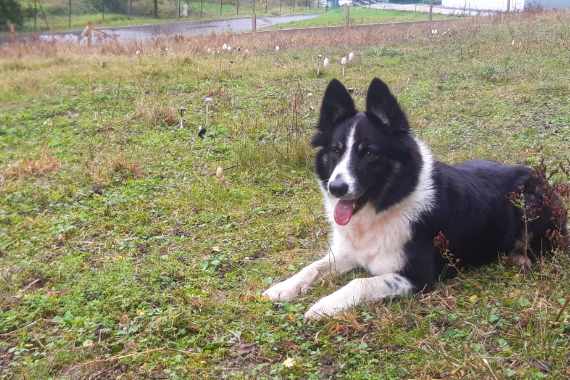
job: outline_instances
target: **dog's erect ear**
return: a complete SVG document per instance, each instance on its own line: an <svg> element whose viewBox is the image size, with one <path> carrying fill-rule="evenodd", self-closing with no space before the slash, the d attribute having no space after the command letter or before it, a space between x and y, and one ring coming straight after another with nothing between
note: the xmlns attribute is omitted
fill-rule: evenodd
<svg viewBox="0 0 570 380"><path fill-rule="evenodd" d="M333 79L328 85L324 95L321 108L318 128L321 130L325 130L331 128L340 121L356 114L356 110L353 99L340 81Z"/></svg>
<svg viewBox="0 0 570 380"><path fill-rule="evenodd" d="M386 130L394 132L407 132L409 129L409 125L405 114L395 98L386 84L378 78L374 78L370 84L367 95L366 102L366 113L378 119Z"/></svg>

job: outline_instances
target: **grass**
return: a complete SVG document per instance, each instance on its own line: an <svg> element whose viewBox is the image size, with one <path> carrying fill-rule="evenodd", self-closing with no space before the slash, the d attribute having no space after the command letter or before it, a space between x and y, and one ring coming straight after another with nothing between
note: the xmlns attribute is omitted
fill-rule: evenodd
<svg viewBox="0 0 570 380"><path fill-rule="evenodd" d="M428 14L424 13L403 11L373 9L362 7L354 7L350 9L350 24L354 25L361 24L416 21L428 21ZM345 10L340 7L335 9L331 9L315 18L307 20L296 21L288 23L276 25L274 28L278 29L289 28L317 27L330 26L340 26L346 24L346 17ZM434 14L432 19L437 20L450 19L454 17L444 15Z"/></svg>
<svg viewBox="0 0 570 380"><path fill-rule="evenodd" d="M425 295L362 306L336 319L306 325L302 313L318 299L362 272L320 282L312 291L295 302L274 305L259 297L264 289L315 259L326 247L327 226L322 214L320 196L311 171L312 152L308 145L324 88L331 78L342 76L338 59L352 49L356 54L343 79L362 107L365 88L375 74L389 82L409 113L417 135L426 141L440 160L453 163L473 157L536 164L545 156L549 165L570 158L570 80L567 64L570 57L570 15L562 12L454 22L432 35L432 25L303 33L261 33L241 36L159 40L147 45L106 44L89 48L70 44L9 45L0 48L0 376L6 378L276 377L281 378L468 378L559 379L569 377L570 310L566 305L570 291L570 257L560 251L525 274L503 262L463 273ZM319 78L315 75L315 58L319 53L330 57L332 63ZM212 96L205 139L197 137L197 130L206 123L204 99ZM207 54L228 41L242 52ZM179 107L187 108L183 129L177 121Z"/></svg>

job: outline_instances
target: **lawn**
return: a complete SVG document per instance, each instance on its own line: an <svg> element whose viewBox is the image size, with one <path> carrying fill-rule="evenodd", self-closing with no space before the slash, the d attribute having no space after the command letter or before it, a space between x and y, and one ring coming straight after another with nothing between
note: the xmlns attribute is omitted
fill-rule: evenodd
<svg viewBox="0 0 570 380"><path fill-rule="evenodd" d="M386 29L296 34L263 33L231 37L159 40L145 45L100 45L89 48L70 44L0 46L0 378L269 378L410 378L561 379L570 376L570 280L569 252L558 252L525 274L501 261L479 270L467 270L424 295L361 306L335 319L305 324L302 314L315 300L363 273L351 273L339 279L326 279L293 303L273 304L260 297L262 290L317 258L326 247L328 229L322 212L320 194L311 170L313 152L308 145L323 92L330 78L342 78L362 107L366 87L374 75L389 83L408 112L416 134L428 143L439 160L451 163L475 157L536 165L543 159L551 170L570 158L570 14L539 14L465 21L438 26L420 26L398 33ZM356 53L343 78L338 60L349 51ZM316 76L317 55L329 56L332 64ZM210 54L226 41L242 50ZM186 108L182 127L178 121L181 107ZM208 130L202 140L196 133L201 126ZM552 180L569 181L561 172ZM205 97L213 98L206 115Z"/></svg>
<svg viewBox="0 0 570 380"><path fill-rule="evenodd" d="M398 22L421 21L427 21L429 16L425 13L389 10L373 9L362 7L352 7L350 10L350 24L355 25L362 24ZM335 26L346 25L346 17L345 10L340 7L335 9L331 9L324 13L313 19L292 22L275 26L275 29L312 27ZM454 17L444 15L434 14L432 19L437 20L450 19Z"/></svg>

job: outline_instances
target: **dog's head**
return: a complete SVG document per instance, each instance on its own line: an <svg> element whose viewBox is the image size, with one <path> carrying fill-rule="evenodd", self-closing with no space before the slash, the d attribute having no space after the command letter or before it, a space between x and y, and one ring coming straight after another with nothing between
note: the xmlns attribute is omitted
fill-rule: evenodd
<svg viewBox="0 0 570 380"><path fill-rule="evenodd" d="M369 201L379 212L399 202L413 191L417 183L422 161L418 146L409 129L409 125L405 114L385 83L375 77L370 84L367 95L365 112L358 112L350 95L343 85L337 80L331 80L324 94L317 131L312 141L313 146L319 148L316 158L316 171L324 191L336 200L334 215L337 224L344 225Z"/></svg>

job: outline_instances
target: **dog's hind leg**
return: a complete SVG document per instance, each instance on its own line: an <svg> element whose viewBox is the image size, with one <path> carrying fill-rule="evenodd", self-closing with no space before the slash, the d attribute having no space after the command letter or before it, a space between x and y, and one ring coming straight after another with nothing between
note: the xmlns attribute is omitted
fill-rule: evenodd
<svg viewBox="0 0 570 380"><path fill-rule="evenodd" d="M318 319L327 316L331 316L364 302L375 301L391 297L407 295L414 291L414 287L411 282L404 276L394 273L390 273L369 278L362 278L353 280L344 287L329 295L321 299L310 308L305 314L305 319Z"/></svg>
<svg viewBox="0 0 570 380"><path fill-rule="evenodd" d="M315 262L307 266L297 273L288 279L273 285L262 294L273 301L288 301L294 299L300 294L306 292L312 283L319 277L329 272L336 275L344 273L356 267L356 264L349 254L333 254L330 252L326 256Z"/></svg>

